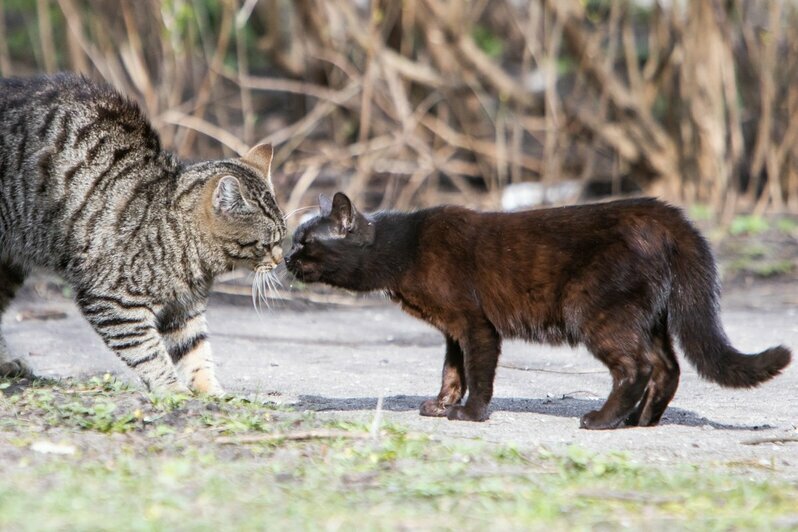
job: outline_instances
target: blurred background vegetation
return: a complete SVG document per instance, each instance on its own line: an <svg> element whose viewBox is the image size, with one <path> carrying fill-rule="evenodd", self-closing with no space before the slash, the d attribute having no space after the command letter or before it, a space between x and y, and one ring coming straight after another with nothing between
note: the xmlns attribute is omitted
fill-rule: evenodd
<svg viewBox="0 0 798 532"><path fill-rule="evenodd" d="M415 207L447 201L492 208L575 201L587 197L640 191L704 209L710 217L730 221L735 213L798 212L798 3L793 1L543 0L294 0L0 0L0 71L5 77L71 69L107 81L141 102L168 145L187 158L209 158L240 153L258 141L277 143L275 184L286 212L309 203L316 192L344 189L369 206Z"/></svg>

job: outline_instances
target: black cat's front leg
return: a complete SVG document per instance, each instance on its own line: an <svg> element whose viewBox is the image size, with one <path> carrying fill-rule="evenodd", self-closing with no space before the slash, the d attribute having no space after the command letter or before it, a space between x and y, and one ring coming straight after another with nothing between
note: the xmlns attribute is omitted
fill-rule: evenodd
<svg viewBox="0 0 798 532"><path fill-rule="evenodd" d="M455 405L448 409L447 418L451 420L478 421L486 421L490 415L488 409L493 393L493 384L501 346L501 338L495 328L488 322L483 322L479 326L473 325L462 345L464 349L465 358L466 380L469 393L465 406Z"/></svg>
<svg viewBox="0 0 798 532"><path fill-rule="evenodd" d="M449 408L459 403L466 391L466 383L463 351L459 343L450 336L446 334L446 352L442 375L442 382L441 389L437 397L423 402L419 410L422 416L441 417L446 416Z"/></svg>

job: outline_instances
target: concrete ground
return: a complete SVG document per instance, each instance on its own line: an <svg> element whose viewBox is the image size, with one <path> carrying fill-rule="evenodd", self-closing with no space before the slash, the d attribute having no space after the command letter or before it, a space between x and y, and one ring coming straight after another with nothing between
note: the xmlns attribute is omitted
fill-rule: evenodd
<svg viewBox="0 0 798 532"><path fill-rule="evenodd" d="M500 362L490 420L485 423L464 423L418 416L418 404L437 393L444 350L443 338L434 329L402 313L388 301L358 300L347 306L323 306L281 302L260 313L228 298L215 297L209 311L209 324L221 382L231 393L266 393L278 402L334 418L371 420L379 397L384 397L384 419L445 438L472 438L559 450L572 443L599 452L625 451L638 460L653 463L729 464L764 473L774 470L786 478L798 479L798 442L749 443L754 439L798 438L798 365L792 364L783 375L754 390L727 390L699 379L691 365L681 357L682 375L680 387L660 426L596 432L578 429L579 416L601 405L611 384L608 372L583 349L506 342ZM10 348L25 355L40 376L75 377L110 372L135 378L102 344L68 298L59 297L37 298L29 288L5 316L4 329ZM724 324L735 346L746 352L756 352L779 343L798 349L798 309L795 305L754 309L739 297L723 313ZM40 319L55 310L65 314L57 319Z"/></svg>

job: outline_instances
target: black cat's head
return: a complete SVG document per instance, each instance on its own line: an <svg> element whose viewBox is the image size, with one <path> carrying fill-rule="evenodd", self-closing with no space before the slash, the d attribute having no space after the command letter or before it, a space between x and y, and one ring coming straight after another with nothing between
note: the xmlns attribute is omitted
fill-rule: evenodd
<svg viewBox="0 0 798 532"><path fill-rule="evenodd" d="M304 282L321 282L339 287L357 289L364 273L361 269L364 255L375 238L375 227L373 221L359 212L345 194L337 192L332 200L322 194L319 199L320 205L320 215L302 224L294 233L292 247L285 260L286 265L291 273Z"/></svg>

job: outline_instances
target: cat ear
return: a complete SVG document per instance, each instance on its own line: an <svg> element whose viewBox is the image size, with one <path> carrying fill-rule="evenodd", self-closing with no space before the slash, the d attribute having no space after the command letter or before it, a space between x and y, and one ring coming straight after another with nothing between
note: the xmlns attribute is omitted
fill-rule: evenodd
<svg viewBox="0 0 798 532"><path fill-rule="evenodd" d="M319 199L320 214L323 216L330 216L332 209L332 200L326 195L322 193L319 196L318 201Z"/></svg>
<svg viewBox="0 0 798 532"><path fill-rule="evenodd" d="M271 143L263 143L257 145L249 150L249 152L242 157L243 161L259 169L268 179L270 176L270 172L273 155L273 147Z"/></svg>
<svg viewBox="0 0 798 532"><path fill-rule="evenodd" d="M213 194L213 206L216 211L223 214L234 214L243 212L247 210L249 206L242 192L240 183L238 179L232 176L224 176L219 181Z"/></svg>
<svg viewBox="0 0 798 532"><path fill-rule="evenodd" d="M354 226L357 211L349 198L343 193L337 192L332 200L331 213L331 217L338 222L339 227L343 233L344 232L351 230Z"/></svg>

